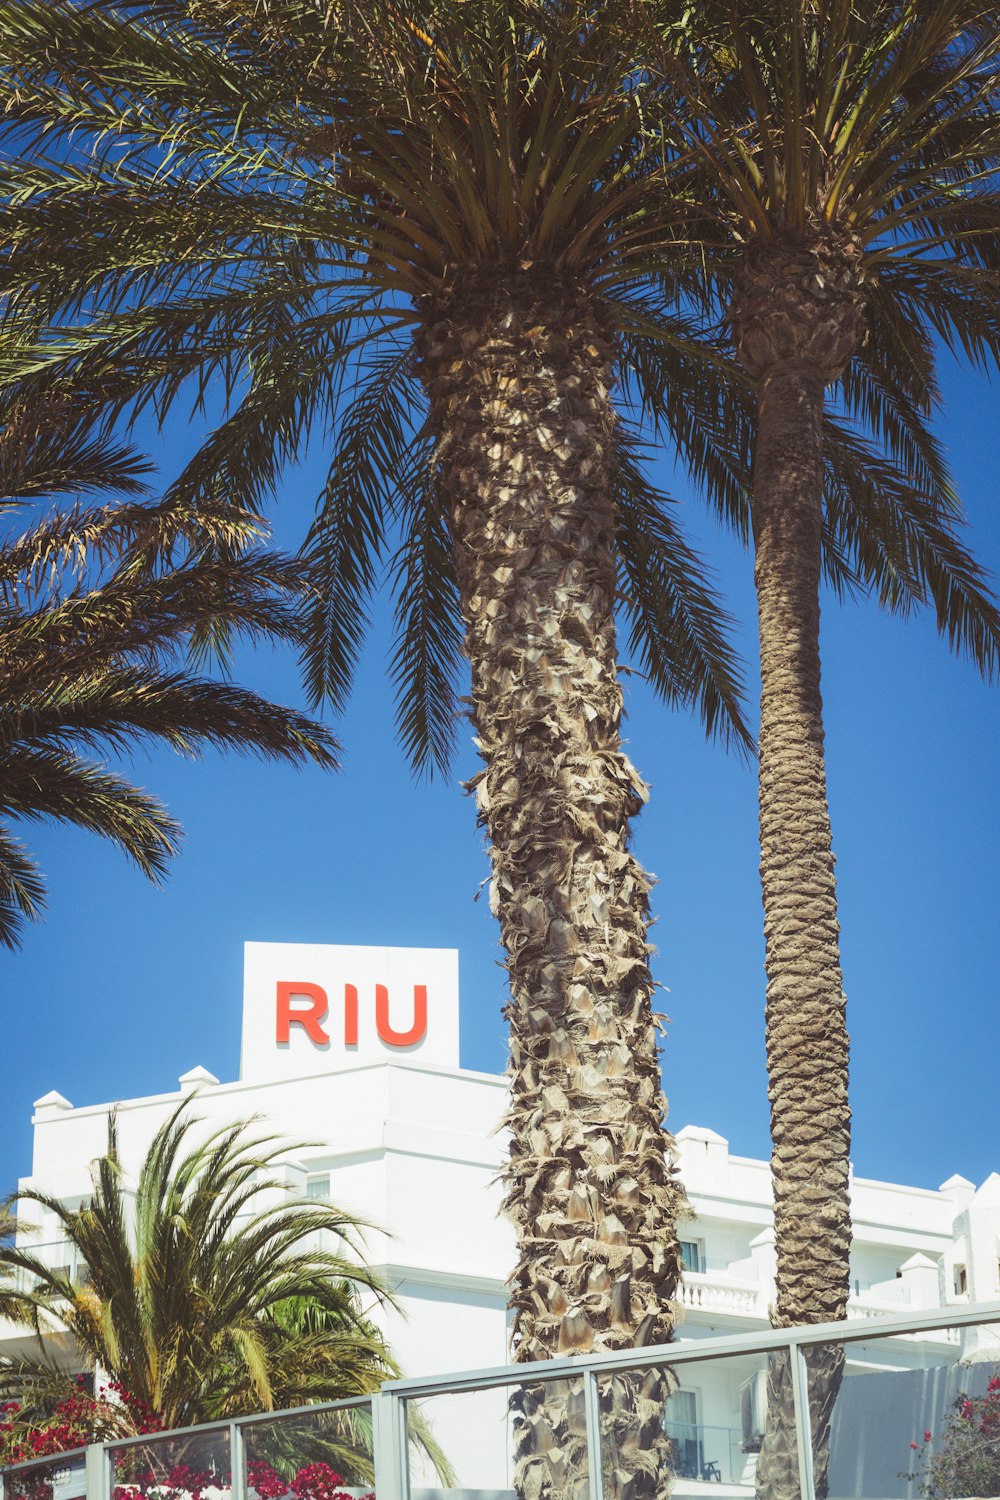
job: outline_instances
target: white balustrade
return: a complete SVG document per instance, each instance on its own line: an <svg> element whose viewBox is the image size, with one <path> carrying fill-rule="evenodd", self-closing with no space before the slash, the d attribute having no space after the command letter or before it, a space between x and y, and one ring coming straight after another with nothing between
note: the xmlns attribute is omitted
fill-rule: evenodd
<svg viewBox="0 0 1000 1500"><path fill-rule="evenodd" d="M678 1292L678 1300L683 1307L694 1313L724 1314L767 1321L774 1288L738 1280L718 1272L696 1272L686 1271ZM847 1312L848 1318L876 1319L903 1313L907 1308L902 1302L868 1296L863 1293L850 1299ZM953 1329L937 1331L932 1338L932 1342L956 1342L959 1336Z"/></svg>
<svg viewBox="0 0 1000 1500"><path fill-rule="evenodd" d="M678 1299L682 1306L693 1311L701 1311L767 1319L767 1300L759 1286L710 1272L686 1272L679 1289Z"/></svg>

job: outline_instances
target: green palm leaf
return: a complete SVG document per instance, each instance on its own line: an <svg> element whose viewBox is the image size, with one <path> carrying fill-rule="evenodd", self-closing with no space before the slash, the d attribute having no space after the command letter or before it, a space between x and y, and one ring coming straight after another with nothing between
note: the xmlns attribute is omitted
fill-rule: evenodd
<svg viewBox="0 0 1000 1500"><path fill-rule="evenodd" d="M39 917L45 889L36 866L9 830L12 821L45 819L78 825L113 841L153 880L161 880L182 832L158 800L105 765L104 758L156 740L191 755L209 744L278 760L335 767L335 742L324 726L232 683L194 675L182 662L189 650L225 652L236 639L301 639L296 601L306 586L301 566L259 547L259 525L243 513L210 503L194 512L175 496L157 505L138 501L58 512L0 548L0 942L16 947L23 921ZM23 405L9 409L8 490L14 495L57 477L99 487L137 488L143 463L128 449L87 438L85 424L77 423L62 445L49 408Z"/></svg>
<svg viewBox="0 0 1000 1500"><path fill-rule="evenodd" d="M92 1165L93 1193L79 1208L33 1188L20 1194L18 1204L37 1206L54 1215L85 1272L80 1280L50 1267L30 1249L30 1234L0 1248L0 1269L19 1275L9 1297L11 1313L31 1327L40 1317L70 1331L83 1355L174 1428L258 1411L366 1396L400 1372L380 1332L361 1310L361 1296L389 1306L392 1298L364 1261L363 1224L337 1208L298 1198L290 1192L279 1169L288 1156L289 1143L239 1123L206 1133L184 1103L158 1129L132 1187L122 1168L115 1116L109 1118L107 1151ZM351 1483L372 1478L370 1427L349 1412L323 1416L288 1455L300 1465L310 1457L336 1462ZM3 1371L3 1384L25 1403L24 1417L65 1392L66 1375L52 1369L40 1353ZM427 1431L416 1435L448 1483L452 1477L447 1462ZM120 1433L129 1433L131 1406L116 1407ZM134 1214L125 1206L134 1190Z"/></svg>

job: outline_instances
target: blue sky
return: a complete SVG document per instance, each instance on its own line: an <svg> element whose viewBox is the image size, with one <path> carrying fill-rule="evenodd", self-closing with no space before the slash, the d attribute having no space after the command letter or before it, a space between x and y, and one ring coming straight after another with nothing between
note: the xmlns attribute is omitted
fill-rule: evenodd
<svg viewBox="0 0 1000 1500"><path fill-rule="evenodd" d="M343 773L295 772L229 756L191 764L165 752L136 758L135 778L164 798L187 830L186 846L164 888L150 887L113 849L82 833L45 827L26 830L50 883L50 910L16 955L0 954L6 1014L5 1128L0 1143L0 1190L30 1170L31 1102L54 1087L78 1105L169 1090L196 1063L229 1081L238 1071L243 941L253 940L456 946L461 954L463 1064L496 1072L504 1067L504 978L496 926L478 892L489 867L470 801L457 784L477 768L467 735L449 780L414 783L394 740L392 704L385 673L386 631L377 620L348 711L337 727L345 748ZM938 639L929 617L895 622L868 606L826 603L823 626L830 793L840 888L843 954L853 1052L854 1160L858 1174L934 1187L955 1171L979 1182L1000 1164L994 1112L1000 941L998 695ZM753 769L706 742L696 723L657 704L640 681L627 679L629 751L653 791L635 832L638 855L660 879L654 893L661 1007L672 1019L663 1055L671 1125L702 1123L724 1134L737 1154L767 1155L768 1119L763 1054L763 968ZM942 428L969 512L976 553L1000 572L1000 510L996 502L996 393L984 379L949 365ZM755 632L750 561L690 500L684 507L692 536L714 566L733 612L754 692ZM241 679L283 701L302 703L293 662L267 650L243 661ZM286 483L277 514L279 538L290 546L306 525L312 492L306 470Z"/></svg>

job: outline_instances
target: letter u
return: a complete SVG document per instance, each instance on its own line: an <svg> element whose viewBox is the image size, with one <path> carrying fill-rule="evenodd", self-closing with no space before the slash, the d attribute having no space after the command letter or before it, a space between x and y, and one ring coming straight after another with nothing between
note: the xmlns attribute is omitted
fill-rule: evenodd
<svg viewBox="0 0 1000 1500"><path fill-rule="evenodd" d="M425 985L414 985L414 1018L411 1028L404 1032L395 1030L390 1024L389 1015L389 995L387 986L376 984L376 1026L379 1037L388 1046L400 1048L412 1045L421 1040L426 1033L427 1023L427 991Z"/></svg>

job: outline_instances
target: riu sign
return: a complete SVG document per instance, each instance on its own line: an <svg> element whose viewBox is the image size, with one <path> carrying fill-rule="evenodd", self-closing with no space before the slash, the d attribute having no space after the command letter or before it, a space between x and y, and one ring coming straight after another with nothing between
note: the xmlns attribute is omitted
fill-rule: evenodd
<svg viewBox="0 0 1000 1500"><path fill-rule="evenodd" d="M326 989L315 983L278 980L276 987L276 1040L279 1045L290 1043L293 1025L300 1027L316 1046L327 1046L331 1041L330 1003ZM376 983L374 987L374 1016L377 1035L386 1046L396 1048L412 1047L423 1039L427 1031L427 986L419 983L412 986L411 1024L407 1027L394 1027L390 1013L390 993L387 985ZM359 994L357 985L346 982L343 986L343 1042L346 1047L357 1047L359 1039Z"/></svg>
<svg viewBox="0 0 1000 1500"><path fill-rule="evenodd" d="M459 1068L459 1018L458 953L452 949L250 942L246 945L241 1063L242 1080L268 1082L387 1063L403 1066Z"/></svg>

